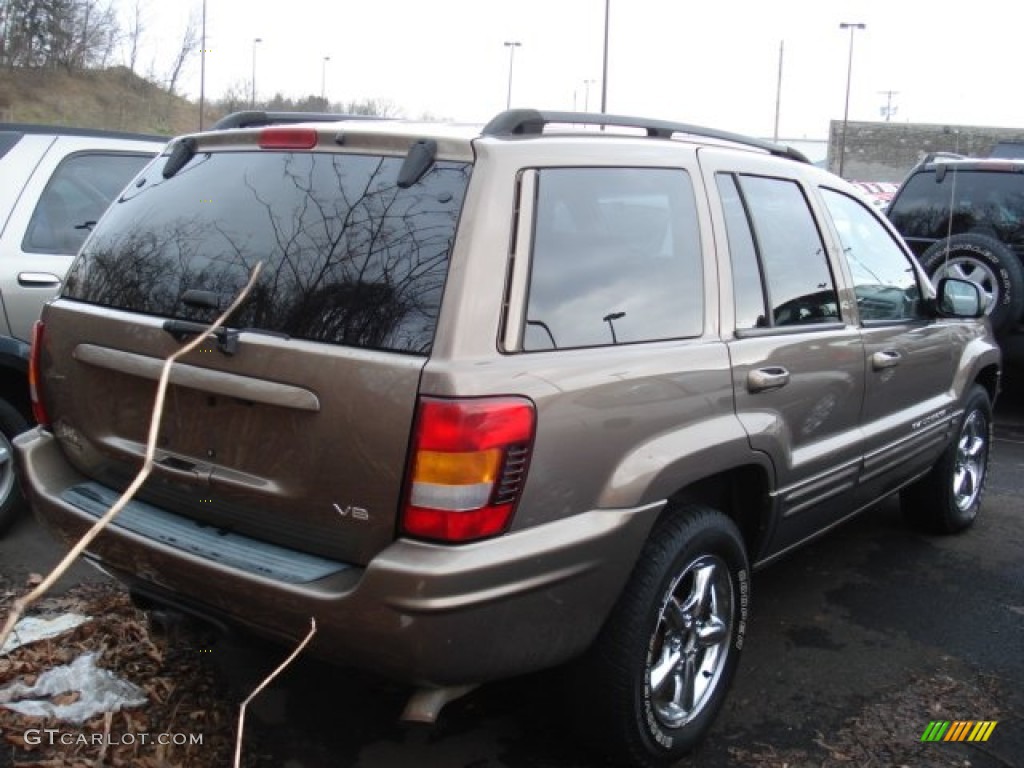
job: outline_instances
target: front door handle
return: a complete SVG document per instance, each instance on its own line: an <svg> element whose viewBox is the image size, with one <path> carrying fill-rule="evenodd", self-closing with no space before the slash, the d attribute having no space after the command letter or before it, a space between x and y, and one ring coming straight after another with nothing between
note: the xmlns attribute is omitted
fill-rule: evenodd
<svg viewBox="0 0 1024 768"><path fill-rule="evenodd" d="M786 385L790 379L790 374L785 368L778 366L773 366L749 371L747 378L747 390L753 393L762 392L777 389Z"/></svg>
<svg viewBox="0 0 1024 768"><path fill-rule="evenodd" d="M60 285L61 280L58 276L50 273L40 272L26 272L18 273L18 284L24 287L48 287Z"/></svg>
<svg viewBox="0 0 1024 768"><path fill-rule="evenodd" d="M902 359L902 355L897 350L884 350L874 353L871 357L871 361L873 370L881 370L898 366Z"/></svg>

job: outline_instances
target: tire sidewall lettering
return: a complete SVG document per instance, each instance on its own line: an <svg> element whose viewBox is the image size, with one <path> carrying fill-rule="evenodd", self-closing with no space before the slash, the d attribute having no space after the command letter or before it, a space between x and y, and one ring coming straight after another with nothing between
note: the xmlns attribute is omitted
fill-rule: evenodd
<svg viewBox="0 0 1024 768"><path fill-rule="evenodd" d="M749 608L750 596L750 589L749 576L746 569L740 569L737 574L737 584L739 596L739 613L733 645L737 652L742 650L745 640Z"/></svg>

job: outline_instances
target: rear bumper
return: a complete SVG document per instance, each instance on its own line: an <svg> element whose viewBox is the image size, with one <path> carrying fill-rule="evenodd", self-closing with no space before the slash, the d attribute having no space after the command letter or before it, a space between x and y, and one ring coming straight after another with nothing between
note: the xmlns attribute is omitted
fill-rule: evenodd
<svg viewBox="0 0 1024 768"><path fill-rule="evenodd" d="M591 643L627 579L662 503L636 509L591 511L552 523L479 543L452 547L399 539L383 550L364 569L339 563L330 575L303 583L290 583L216 561L129 529L117 519L88 546L87 554L132 587L290 644L304 637L314 616L318 626L311 652L339 663L368 669L407 682L425 685L456 685L477 683L553 666L577 655ZM39 519L63 539L72 544L95 522L96 516L61 497L70 489L89 481L70 466L52 434L38 428L15 439L22 484ZM263 549L253 548L253 557L262 557Z"/></svg>

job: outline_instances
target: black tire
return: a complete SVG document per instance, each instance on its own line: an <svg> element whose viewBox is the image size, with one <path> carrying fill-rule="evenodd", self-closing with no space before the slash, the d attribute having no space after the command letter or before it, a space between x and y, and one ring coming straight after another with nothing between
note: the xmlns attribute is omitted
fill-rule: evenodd
<svg viewBox="0 0 1024 768"><path fill-rule="evenodd" d="M964 412L957 427L954 439L928 474L901 492L901 507L906 518L917 527L928 532L946 534L959 532L971 526L976 518L981 505L987 472L992 435L992 407L987 391L975 384L968 393Z"/></svg>
<svg viewBox="0 0 1024 768"><path fill-rule="evenodd" d="M573 670L569 692L581 737L621 762L636 766L666 766L692 750L707 734L731 684L744 641L749 603L749 567L743 539L735 524L723 514L706 507L693 506L669 511L656 524L625 588L591 650Z"/></svg>
<svg viewBox="0 0 1024 768"><path fill-rule="evenodd" d="M13 449L11 443L14 437L29 429L29 424L17 409L4 400L0 400L0 537L7 532L27 506L15 473Z"/></svg>
<svg viewBox="0 0 1024 768"><path fill-rule="evenodd" d="M970 281L977 285L988 302L986 312L996 333L1003 333L1015 327L1024 311L1024 270L1018 257L1010 248L994 238L982 234L969 233L955 235L932 244L921 256L920 262L935 283L942 277L956 277Z"/></svg>

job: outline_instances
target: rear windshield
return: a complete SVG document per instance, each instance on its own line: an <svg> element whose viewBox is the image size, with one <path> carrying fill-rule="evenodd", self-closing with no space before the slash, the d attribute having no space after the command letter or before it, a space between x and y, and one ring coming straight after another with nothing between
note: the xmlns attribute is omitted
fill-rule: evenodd
<svg viewBox="0 0 1024 768"><path fill-rule="evenodd" d="M230 322L233 327L258 329L309 340L417 354L430 353L454 234L470 173L468 163L438 162L411 188L401 189L395 184L404 158L316 153L222 152L198 155L169 180L162 177L163 160L155 164L113 204L83 248L67 279L64 297L166 317L202 321L213 320L214 310L185 306L180 300L187 289L215 292L224 308L246 281L257 262L263 261L261 279Z"/></svg>

